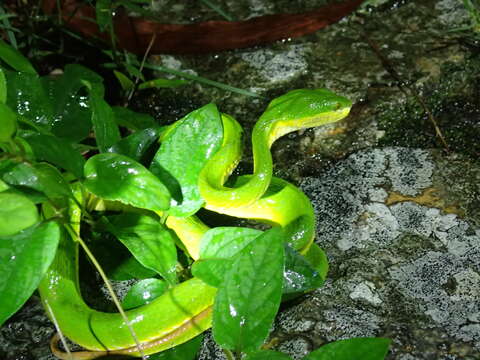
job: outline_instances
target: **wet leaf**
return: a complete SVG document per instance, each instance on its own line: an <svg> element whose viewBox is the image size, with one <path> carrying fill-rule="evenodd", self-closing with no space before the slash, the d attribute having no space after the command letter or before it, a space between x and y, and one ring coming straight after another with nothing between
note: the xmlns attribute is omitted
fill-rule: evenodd
<svg viewBox="0 0 480 360"><path fill-rule="evenodd" d="M115 144L107 149L107 152L110 152L124 155L129 157L135 160L140 162L142 158L150 147L157 141L160 132L159 127L155 128L149 128L142 130L136 132L120 140Z"/></svg>
<svg viewBox="0 0 480 360"><path fill-rule="evenodd" d="M192 269L192 275L200 279L209 285L218 288L222 283L224 279L225 273L232 265L233 261L230 259L219 259L216 258L212 259L199 259L193 264Z"/></svg>
<svg viewBox="0 0 480 360"><path fill-rule="evenodd" d="M231 268L225 273L225 279L219 288L214 305L213 322L213 334L216 341L222 347L236 351L250 352L258 350L266 338L280 304L283 278L284 256L284 234L280 228L273 228L257 238L244 248L236 257Z"/></svg>
<svg viewBox="0 0 480 360"><path fill-rule="evenodd" d="M220 147L223 137L223 128L219 112L214 104L209 104L192 112L178 122L175 128L163 141L151 165L151 170L169 189L172 196L172 202L168 214L179 217L191 216L203 206L204 202L200 195L197 184L200 172L206 163Z"/></svg>
<svg viewBox="0 0 480 360"><path fill-rule="evenodd" d="M122 302L123 308L126 310L130 309L147 304L148 304L156 298L164 293L168 288L168 284L164 281L153 278L142 280L133 285L125 296Z"/></svg>
<svg viewBox="0 0 480 360"><path fill-rule="evenodd" d="M16 119L16 115L8 106L1 102L0 103L0 142L8 142L15 134L17 126Z"/></svg>
<svg viewBox="0 0 480 360"><path fill-rule="evenodd" d="M38 211L34 203L26 197L19 194L3 192L0 195L0 236L11 236L37 223L39 219Z"/></svg>
<svg viewBox="0 0 480 360"><path fill-rule="evenodd" d="M84 139L88 136L92 126L90 105L85 86L85 81L94 85L103 96L103 79L96 73L78 64L69 64L65 66L64 73L58 77L43 77L42 81L44 88L48 89L48 95L54 111L55 121L52 126L52 133L59 137L65 138L73 142L77 142Z"/></svg>
<svg viewBox="0 0 480 360"><path fill-rule="evenodd" d="M9 187L6 183L1 180L0 181L0 192L1 192L5 191L9 189Z"/></svg>
<svg viewBox="0 0 480 360"><path fill-rule="evenodd" d="M139 163L125 156L111 153L103 153L92 157L85 163L85 175L86 179L84 183L88 190L94 194L104 199L117 201L137 207L154 211L164 210L168 208L170 201L170 197L167 189L153 174Z"/></svg>
<svg viewBox="0 0 480 360"><path fill-rule="evenodd" d="M283 289L283 294L288 294L304 292L315 289L321 286L324 280L322 277L304 257L288 245L285 245L285 263Z"/></svg>
<svg viewBox="0 0 480 360"><path fill-rule="evenodd" d="M59 171L53 166L46 163L36 163L32 165L25 163L20 163L7 172L3 173L2 179L10 185L27 187L45 194L48 198L53 199L72 195L71 189Z"/></svg>
<svg viewBox="0 0 480 360"><path fill-rule="evenodd" d="M109 279L118 280L143 279L154 277L156 274L156 272L145 267L138 262L135 257L131 256L126 259L122 261L113 269L108 272ZM107 252L107 256L110 252Z"/></svg>
<svg viewBox="0 0 480 360"><path fill-rule="evenodd" d="M57 168L47 163L37 163L33 165L43 186L43 191L48 197L52 199L60 197L68 197L72 195L71 189L67 182Z"/></svg>
<svg viewBox="0 0 480 360"><path fill-rule="evenodd" d="M15 49L2 40L0 40L0 59L1 59L10 66L17 71L32 74L37 74L31 63L19 52Z"/></svg>
<svg viewBox="0 0 480 360"><path fill-rule="evenodd" d="M77 150L73 148L72 144L66 140L53 136L40 134L33 132L22 132L21 136L24 138L31 147L37 160L41 160L49 162L72 173L78 178L82 178L85 161L81 154Z"/></svg>
<svg viewBox="0 0 480 360"><path fill-rule="evenodd" d="M327 344L312 352L302 359L307 360L350 360L354 359L363 360L383 360L387 354L390 342L390 339L382 338L350 338L352 339L341 340Z"/></svg>
<svg viewBox="0 0 480 360"><path fill-rule="evenodd" d="M90 105L92 113L91 118L98 148L99 148L100 152L106 152L108 148L117 143L120 139L120 133L117 125L115 121L114 114L111 108L102 97L103 95L94 87L89 87L90 98Z"/></svg>
<svg viewBox="0 0 480 360"><path fill-rule="evenodd" d="M46 91L43 85L43 81L38 75L29 73L21 73L5 71L7 82L7 104L10 108L15 110L18 114L23 116L38 126L39 125L46 130L50 130L54 121L54 114L52 106Z"/></svg>
<svg viewBox="0 0 480 360"><path fill-rule="evenodd" d="M212 286L219 287L223 281L226 272L232 265L233 261L232 257L240 252L246 246L257 237L262 234L262 231L249 228L231 227L219 227L208 230L201 240L200 257L194 264L192 268L192 274Z"/></svg>
<svg viewBox="0 0 480 360"><path fill-rule="evenodd" d="M0 102L1 104L5 104L7 99L7 86L5 74L4 70L0 67Z"/></svg>
<svg viewBox="0 0 480 360"><path fill-rule="evenodd" d="M126 108L117 106L112 108L117 124L121 126L126 127L132 130L138 131L147 128L154 128L158 125L150 115L135 112Z"/></svg>
<svg viewBox="0 0 480 360"><path fill-rule="evenodd" d="M94 228L102 227L102 232L98 232L94 231L89 237L90 242L89 246L95 257L101 260L101 265L109 279L122 281L134 279L138 280L156 277L156 272L146 268L138 262L128 249L112 234L105 228L97 222ZM110 224L106 218L99 223Z"/></svg>
<svg viewBox="0 0 480 360"><path fill-rule="evenodd" d="M109 217L111 224L110 230L130 251L141 264L147 268L155 271L166 280L170 284L176 284L176 270L177 256L174 238L170 231L157 220L151 217L132 213L126 213Z"/></svg>
<svg viewBox="0 0 480 360"><path fill-rule="evenodd" d="M5 158L1 159L0 160L0 174L9 171L15 167L18 162L15 161L11 159Z"/></svg>
<svg viewBox="0 0 480 360"><path fill-rule="evenodd" d="M325 280L329 269L329 265L327 256L325 253L317 244L313 243L307 252L304 257L316 271L320 274L321 278Z"/></svg>
<svg viewBox="0 0 480 360"><path fill-rule="evenodd" d="M28 144L26 140L18 136L17 135L14 139L15 144L17 148L17 153L22 154L25 160L28 161L32 162L36 161L36 159L30 144Z"/></svg>
<svg viewBox="0 0 480 360"><path fill-rule="evenodd" d="M54 258L60 237L60 226L54 222L47 222L37 226L31 227L13 236L0 237L0 272L2 275L0 278L0 325L20 308L31 295L36 288Z"/></svg>
<svg viewBox="0 0 480 360"><path fill-rule="evenodd" d="M207 231L201 240L200 251L200 258L229 258L235 255L257 237L263 233L262 231L250 228L234 227L216 227Z"/></svg>

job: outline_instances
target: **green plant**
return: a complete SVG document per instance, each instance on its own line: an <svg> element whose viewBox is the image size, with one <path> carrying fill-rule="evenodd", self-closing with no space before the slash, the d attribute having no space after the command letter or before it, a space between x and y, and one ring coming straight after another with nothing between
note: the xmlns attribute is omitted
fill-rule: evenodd
<svg viewBox="0 0 480 360"><path fill-rule="evenodd" d="M101 64L106 68L111 69L124 91L131 97L134 91L150 88L173 88L186 85L192 82L197 82L209 86L216 87L223 90L232 92L246 96L255 97L261 97L261 96L243 89L234 87L227 84L211 80L207 78L191 74L187 72L177 70L144 61L139 61L136 55L124 51L121 55L114 56L112 51L104 51L111 59L117 61ZM159 78L147 80L143 73L143 69L147 69L168 74L174 76L174 79L166 78Z"/></svg>
<svg viewBox="0 0 480 360"><path fill-rule="evenodd" d="M288 130L336 121L347 115L351 105L349 101L326 90L295 90L272 101L254 131L255 172L251 175L239 177L228 188L223 185L241 155L240 127L233 118L219 112L215 105L209 103L168 127L159 127L150 117L119 107L110 107L103 98L104 86L99 75L79 65L67 65L62 75L41 77L24 57L1 41L0 56L4 64L0 69L0 268L8 276L0 280L0 324L16 312L38 286L47 313L65 335L91 350L87 356L128 353L140 356L180 346L155 356L159 359L176 356L185 359L194 357L199 345L198 335L213 324L213 336L231 359L245 355L250 359L286 359L286 355L260 348L266 338L282 298L296 296L321 285L328 269L325 253L313 242L314 216L309 200L295 186L273 177L269 145ZM83 249L109 288L119 313L108 314L95 311L86 305L78 289L78 246ZM363 338L345 340L327 345L309 354L305 359L383 359L388 349L388 339ZM281 225L264 231L241 227L218 227L209 229L195 214L204 206L212 210ZM110 286L109 279L135 278L140 280L120 303ZM64 353L57 348L54 353L61 358L81 358L82 353ZM108 247L108 253L101 256L101 246ZM113 267L107 267L108 262L120 259ZM228 194L239 194L228 200Z"/></svg>
<svg viewBox="0 0 480 360"><path fill-rule="evenodd" d="M449 32L454 33L459 33L467 39L470 39L478 41L480 30L480 2L477 0L461 0L466 10L470 20L468 25L456 28L449 30Z"/></svg>
<svg viewBox="0 0 480 360"><path fill-rule="evenodd" d="M471 23L469 29L478 34L480 31L480 3L476 0L463 0L463 3L470 17Z"/></svg>
<svg viewBox="0 0 480 360"><path fill-rule="evenodd" d="M210 86L214 86L224 90L238 93L246 96L259 97L254 93L205 78L162 66L146 63L146 57L149 53L144 54L143 60L139 61L136 55L128 52L121 52L117 50L115 34L113 26L113 14L119 7L123 7L129 11L151 17L151 12L140 6L149 3L149 0L99 0L95 2L96 17L96 21L100 30L108 33L110 38L111 50L104 51L114 62L102 64L103 66L112 69L123 90L128 93L128 98L130 98L135 90L141 90L149 88L173 88L185 85L192 81L198 82ZM142 70L145 68L150 69L169 74L178 78L173 79L161 78L146 80ZM203 2L231 22L232 18L211 1L203 0Z"/></svg>

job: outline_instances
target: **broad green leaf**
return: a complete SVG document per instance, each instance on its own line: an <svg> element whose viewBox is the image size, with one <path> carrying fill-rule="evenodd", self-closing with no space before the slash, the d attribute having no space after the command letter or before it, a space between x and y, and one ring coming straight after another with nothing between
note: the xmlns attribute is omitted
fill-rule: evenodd
<svg viewBox="0 0 480 360"><path fill-rule="evenodd" d="M309 243L309 239L314 236L315 220L311 216L305 215L301 215L283 227L289 244L294 249L300 251L304 250L304 247ZM285 186L283 180L279 179L274 179L266 191L265 196L276 193ZM248 176L241 176L237 178L242 181L236 181L234 187L239 186L236 184L248 180ZM309 203L308 206L312 206Z"/></svg>
<svg viewBox="0 0 480 360"><path fill-rule="evenodd" d="M285 245L285 263L283 289L283 294L288 294L304 292L318 288L323 284L324 279L308 261L304 257L294 250L289 245Z"/></svg>
<svg viewBox="0 0 480 360"><path fill-rule="evenodd" d="M96 258L101 260L101 265L109 279L121 281L134 279L138 280L156 277L156 272L146 268L137 261L126 247L112 234L108 232L106 228L101 232L93 232L90 235L90 248ZM101 219L100 224L98 222L95 224L95 228L102 227L102 222L106 222L106 224L111 224L106 220Z"/></svg>
<svg viewBox="0 0 480 360"><path fill-rule="evenodd" d="M176 283L176 270L177 256L174 238L170 231L157 220L149 216L140 215L135 213L122 213L124 214L109 217L111 224L110 230L130 251L141 264L147 268L155 271L165 279L170 285Z"/></svg>
<svg viewBox="0 0 480 360"><path fill-rule="evenodd" d="M203 335L199 335L189 341L157 354L150 355L149 360L194 360L199 350L203 340Z"/></svg>
<svg viewBox="0 0 480 360"><path fill-rule="evenodd" d="M2 275L0 278L0 325L20 308L31 295L38 285L52 261L55 255L61 232L58 224L54 222L47 222L37 226L31 227L13 236L0 237L0 272Z"/></svg>
<svg viewBox="0 0 480 360"><path fill-rule="evenodd" d="M128 128L135 131L142 130L148 128L156 128L158 125L150 115L135 112L126 108L117 106L112 108L114 115L115 119L118 125Z"/></svg>
<svg viewBox="0 0 480 360"><path fill-rule="evenodd" d="M38 191L28 187L24 186L10 185L9 188L4 191L6 193L18 195L22 196L27 198L35 204L39 204L48 200L48 198L42 193ZM9 174L14 173L19 170L17 168L21 163L14 161L5 159L0 161L0 179ZM13 179L9 179L17 185L17 181L14 176ZM18 136L15 141L19 140Z"/></svg>
<svg viewBox="0 0 480 360"><path fill-rule="evenodd" d="M125 310L132 309L136 307L148 304L156 298L164 293L168 288L168 284L164 281L155 278L151 278L142 280L133 285L129 290L122 301L122 305Z"/></svg>
<svg viewBox="0 0 480 360"><path fill-rule="evenodd" d="M90 107L89 100L85 95L73 95L73 94L68 97L69 102L65 103L65 107L62 108L56 116L57 121L54 122L51 131L54 135L60 138L65 139L73 143L79 142L89 137L92 126L92 121L91 123L92 112Z"/></svg>
<svg viewBox="0 0 480 360"><path fill-rule="evenodd" d="M47 89L49 98L52 105L55 116L55 121L52 126L52 133L59 137L65 138L73 142L77 142L84 139L88 136L92 126L91 119L91 111L89 101L85 87L85 81L98 89L97 91L103 95L103 79L98 74L78 64L70 64L65 66L64 73L58 77L42 77L42 85Z"/></svg>
<svg viewBox="0 0 480 360"><path fill-rule="evenodd" d="M99 27L101 32L105 31L108 28L112 28L113 24L112 23L112 17L111 0L97 0L95 8L96 12L96 21Z"/></svg>
<svg viewBox="0 0 480 360"><path fill-rule="evenodd" d="M387 354L390 342L390 339L382 338L352 338L350 339L342 340L330 343L319 348L309 354L302 359L307 360L350 360L354 359L363 360L383 360Z"/></svg>
<svg viewBox="0 0 480 360"><path fill-rule="evenodd" d="M4 70L0 67L0 102L1 104L5 104L7 100L7 86L5 74Z"/></svg>
<svg viewBox="0 0 480 360"><path fill-rule="evenodd" d="M307 252L304 257L313 267L320 274L321 278L325 280L329 269L329 265L327 256L325 253L317 244L313 243Z"/></svg>
<svg viewBox="0 0 480 360"><path fill-rule="evenodd" d="M57 168L47 163L37 163L33 165L39 176L39 178L43 185L44 189L44 193L51 199L61 197L68 197L72 195L71 189L69 185Z"/></svg>
<svg viewBox="0 0 480 360"><path fill-rule="evenodd" d="M123 90L126 91L133 89L135 85L134 82L121 72L116 70L113 70L113 72L115 76L119 82Z"/></svg>
<svg viewBox="0 0 480 360"><path fill-rule="evenodd" d="M202 238L200 248L200 258L194 264L192 268L192 274L201 279L208 284L215 287L219 287L223 281L226 272L232 266L233 260L233 256L237 254L252 241L259 236L262 232L258 230L248 228L232 227L219 227L208 230Z"/></svg>
<svg viewBox="0 0 480 360"><path fill-rule="evenodd" d="M2 192L9 189L9 187L6 183L1 180L0 181L0 192Z"/></svg>
<svg viewBox="0 0 480 360"><path fill-rule="evenodd" d="M6 105L2 102L0 102L0 142L8 142L15 134L17 126L16 119L16 114Z"/></svg>
<svg viewBox="0 0 480 360"><path fill-rule="evenodd" d="M107 152L110 152L124 155L129 157L139 162L140 162L143 157L149 149L157 140L159 136L160 130L158 126L157 128L149 128L142 130L136 132L120 140L115 144L107 149Z"/></svg>
<svg viewBox="0 0 480 360"><path fill-rule="evenodd" d="M19 163L11 159L5 158L1 159L0 160L0 174L9 171L15 167L15 166Z"/></svg>
<svg viewBox="0 0 480 360"><path fill-rule="evenodd" d="M219 259L216 258L212 259L198 259L192 266L192 275L200 279L209 285L218 288L222 283L224 279L225 273L233 264L233 260L229 259Z"/></svg>
<svg viewBox="0 0 480 360"><path fill-rule="evenodd" d="M8 172L3 173L2 177L4 181L11 185L27 187L43 193L49 198L52 199L70 196L72 194L69 186L59 171L51 165L46 163L36 163L32 165L25 163L20 163Z"/></svg>
<svg viewBox="0 0 480 360"><path fill-rule="evenodd" d="M90 192L106 200L112 200L117 201L137 207L154 211L166 210L170 202L170 197L167 188L148 170L139 163L125 156L111 153L104 153L93 156L86 162L84 170L86 179L84 184Z"/></svg>
<svg viewBox="0 0 480 360"><path fill-rule="evenodd" d="M18 136L14 137L14 141L16 148L16 152L17 154L21 154L25 160L32 162L36 161L35 154L34 156L33 150L29 143L24 139Z"/></svg>
<svg viewBox="0 0 480 360"><path fill-rule="evenodd" d="M7 80L7 105L21 115L35 124L41 126L43 129L50 130L54 121L54 115L52 105L43 84L43 82L39 76L35 74L6 71L5 73Z"/></svg>
<svg viewBox="0 0 480 360"><path fill-rule="evenodd" d="M150 88L174 88L182 86L187 84L191 82L186 80L174 79L168 79L160 78L158 79L151 80L141 83L138 87L139 90Z"/></svg>
<svg viewBox="0 0 480 360"><path fill-rule="evenodd" d="M15 49L2 40L0 40L0 59L2 60L10 66L15 70L21 72L32 74L37 74L31 63L19 52Z"/></svg>
<svg viewBox="0 0 480 360"><path fill-rule="evenodd" d="M257 237L263 233L262 231L250 228L234 227L218 227L208 230L201 239L200 248L200 258L229 258L235 255Z"/></svg>
<svg viewBox="0 0 480 360"><path fill-rule="evenodd" d="M14 194L26 197L27 198L32 202L37 205L39 205L47 201L48 199L43 193L27 188L19 188L12 186L7 190L3 192L9 194Z"/></svg>
<svg viewBox="0 0 480 360"><path fill-rule="evenodd" d="M284 260L284 234L280 228L273 228L258 237L243 249L236 257L231 267L225 274L225 279L219 288L214 304L213 319L213 334L216 341L222 347L236 351L250 352L258 350L268 335L269 330L280 305L282 289Z"/></svg>
<svg viewBox="0 0 480 360"><path fill-rule="evenodd" d="M120 133L117 125L115 121L114 114L110 106L103 99L94 88L90 88L90 103L92 114L92 122L98 148L99 148L100 152L106 152L108 148L116 143L120 140Z"/></svg>
<svg viewBox="0 0 480 360"><path fill-rule="evenodd" d="M245 360L291 360L292 358L285 354L280 352L269 350L262 350L252 353L248 354L244 359ZM335 359L330 359L333 360Z"/></svg>
<svg viewBox="0 0 480 360"><path fill-rule="evenodd" d="M23 195L11 193L3 192L0 195L0 236L10 236L37 223L39 219L38 211L34 203Z"/></svg>
<svg viewBox="0 0 480 360"><path fill-rule="evenodd" d="M192 215L202 207L204 202L200 195L197 184L200 172L206 163L220 147L223 137L223 128L219 112L214 104L209 104L192 112L179 121L177 126L163 141L151 164L151 170L169 189L172 196L172 202L168 214L179 217L184 217Z"/></svg>
<svg viewBox="0 0 480 360"><path fill-rule="evenodd" d="M114 280L118 280L143 279L150 278L156 275L156 272L147 268L140 264L136 258L131 256L124 260L118 263L116 267L111 269L108 273L109 278ZM107 256L111 254L111 251L106 253Z"/></svg>
<svg viewBox="0 0 480 360"><path fill-rule="evenodd" d="M40 134L33 132L22 132L21 136L24 138L31 147L37 159L49 162L70 172L78 178L83 178L83 169L85 161L81 154L66 140L52 136Z"/></svg>

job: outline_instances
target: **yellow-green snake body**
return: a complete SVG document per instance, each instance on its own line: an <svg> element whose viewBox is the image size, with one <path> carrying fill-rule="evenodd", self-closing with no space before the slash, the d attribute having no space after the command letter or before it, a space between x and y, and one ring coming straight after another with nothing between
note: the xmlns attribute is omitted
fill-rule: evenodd
<svg viewBox="0 0 480 360"><path fill-rule="evenodd" d="M252 135L254 166L253 174L239 177L234 187L224 187L225 182L238 163L241 155L241 126L229 115L222 115L224 137L222 146L209 161L200 174L198 185L207 209L232 216L257 220L268 224L289 227L292 246L304 254L308 251L313 240L315 229L315 220L313 210L309 200L299 189L283 180L273 177L272 160L269 148L276 139L292 131L321 125L339 120L348 115L351 105L350 101L327 90L294 90L272 101L255 126ZM39 288L41 296L48 313L52 313L63 334L88 350L74 353L72 359L94 359L108 354L126 354L138 356L139 352L128 328L119 313L105 313L94 310L85 304L79 289L78 276L78 245L66 233L59 246L56 257ZM180 344L194 337L211 326L211 314L216 290L195 277L172 288L150 303L126 312L145 354L152 354ZM175 231L194 260L199 258L200 239L209 228L194 216L183 218L169 216L166 220L166 225ZM70 202L70 222L78 235L81 213L77 205L86 203L79 190L76 202ZM68 359L66 353L55 351L58 357Z"/></svg>

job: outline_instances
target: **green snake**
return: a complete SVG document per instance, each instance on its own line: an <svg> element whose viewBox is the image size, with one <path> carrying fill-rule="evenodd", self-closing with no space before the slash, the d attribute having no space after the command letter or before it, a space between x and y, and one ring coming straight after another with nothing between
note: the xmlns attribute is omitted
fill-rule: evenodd
<svg viewBox="0 0 480 360"><path fill-rule="evenodd" d="M337 121L347 116L352 105L349 100L324 89L309 90L302 89L289 92L273 100L255 124L252 135L252 145L254 164L253 174L239 177L233 187L224 187L225 182L241 158L241 126L229 115L222 115L224 136L222 146L201 171L198 183L200 193L205 201L205 208L235 217L253 219L265 223L289 228L292 246L302 253L307 253L313 241L315 230L315 217L310 201L299 189L285 181L272 176L272 159L270 148L275 140L288 133ZM95 359L109 354L139 356L140 352L129 330L119 313L105 313L94 310L85 304L79 289L78 276L78 243L66 234L60 244L55 258L39 288L41 297L48 314L52 316L66 337L88 350L66 354L53 345L54 354L61 359ZM211 326L212 309L216 290L195 277L175 286L148 304L125 312L146 355L165 350L191 339ZM183 218L168 216L165 225L174 230L194 260L198 259L200 240L209 228L194 216ZM79 235L82 215L78 204L86 204L86 195L76 191L77 201L71 201L69 209L70 223L75 232Z"/></svg>

